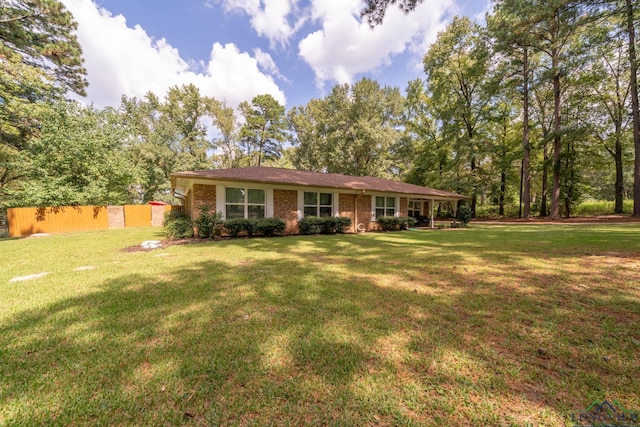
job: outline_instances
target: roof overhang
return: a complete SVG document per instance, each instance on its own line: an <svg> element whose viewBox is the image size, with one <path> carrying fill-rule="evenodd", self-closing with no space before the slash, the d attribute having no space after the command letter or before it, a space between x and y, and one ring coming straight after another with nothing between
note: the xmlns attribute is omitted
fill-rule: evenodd
<svg viewBox="0 0 640 427"><path fill-rule="evenodd" d="M178 172L170 174L172 193L178 197L183 197L195 183L222 185L227 185L235 183L253 183L264 186L270 186L281 189L298 189L302 188L315 189L325 189L337 190L341 192L355 194L373 194L377 193L392 194L396 194L413 199L417 199L441 201L453 201L469 199L470 197L454 193L412 185L407 185L419 190L424 189L424 191L417 192L413 191L400 191L392 189L378 189L363 185L363 188L357 188L358 183L357 180L363 177L352 177L357 183L347 186L333 185L329 183L315 183L291 182L275 179L265 179L247 178L236 176L208 176L204 173L192 172ZM395 183L395 181L388 181Z"/></svg>

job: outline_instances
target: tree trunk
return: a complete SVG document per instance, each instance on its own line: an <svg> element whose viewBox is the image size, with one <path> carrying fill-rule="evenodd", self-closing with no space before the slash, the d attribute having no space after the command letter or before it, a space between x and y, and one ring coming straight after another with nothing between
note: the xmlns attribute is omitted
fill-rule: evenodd
<svg viewBox="0 0 640 427"><path fill-rule="evenodd" d="M550 217L555 220L559 218L560 185L561 153L562 149L561 142L561 126L562 122L561 111L561 104L560 77L558 51L554 48L552 54L553 85L554 103L554 120L553 155L553 181L551 207Z"/></svg>
<svg viewBox="0 0 640 427"><path fill-rule="evenodd" d="M548 145L546 141L543 146L543 167L542 176L541 197L540 216L545 218L548 214L547 209L548 187L547 182L548 184ZM545 138L547 136L542 136Z"/></svg>
<svg viewBox="0 0 640 427"><path fill-rule="evenodd" d="M615 204L614 213L619 214L623 213L623 195L624 190L623 175L622 152L621 135L617 131L616 136L614 157L616 174L615 187Z"/></svg>
<svg viewBox="0 0 640 427"><path fill-rule="evenodd" d="M499 214L500 216L504 216L504 203L505 199L506 183L506 174L503 170L503 172L501 172L501 181L499 199Z"/></svg>
<svg viewBox="0 0 640 427"><path fill-rule="evenodd" d="M520 177L519 198L519 205L518 218L522 218L522 211L523 191L523 166L524 162L522 159L521 162Z"/></svg>
<svg viewBox="0 0 640 427"><path fill-rule="evenodd" d="M530 153L529 130L529 87L528 76L529 72L528 65L528 48L525 47L523 54L523 152L522 175L522 183L523 187L522 192L522 198L524 202L524 211L523 216L528 220L531 216L531 210L530 203L531 199L530 194L530 174L529 170L530 166Z"/></svg>
<svg viewBox="0 0 640 427"><path fill-rule="evenodd" d="M472 178L474 182L473 185L473 191L471 199L471 207L470 205L471 213L471 217L474 218L476 217L477 192L477 186L475 176L476 165L475 162L475 156L473 156L471 160L471 162L470 166Z"/></svg>
<svg viewBox="0 0 640 427"><path fill-rule="evenodd" d="M574 182L575 172L574 174L573 161L574 161L573 154L572 145L570 142L567 147L567 151L568 155L566 156L565 169L568 173L569 177L566 188L565 203L565 217L570 219L571 212L573 192Z"/></svg>
<svg viewBox="0 0 640 427"><path fill-rule="evenodd" d="M634 201L633 216L640 216L640 114L638 94L638 86L637 77L638 65L635 48L634 7L633 9L634 2L631 0L626 0L627 22L627 27L629 47L630 71L630 83L632 107L633 135L635 155L634 172Z"/></svg>

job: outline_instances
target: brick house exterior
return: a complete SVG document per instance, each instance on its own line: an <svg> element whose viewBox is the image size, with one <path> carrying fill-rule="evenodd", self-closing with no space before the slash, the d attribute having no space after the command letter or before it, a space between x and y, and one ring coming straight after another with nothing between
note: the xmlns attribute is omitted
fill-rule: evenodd
<svg viewBox="0 0 640 427"><path fill-rule="evenodd" d="M298 233L298 223L305 215L324 216L343 216L352 219L351 232L377 230L375 219L380 216L421 216L433 219L433 202L438 201L458 201L467 197L458 194L374 177L361 177L258 166L243 168L180 172L171 175L172 193L183 200L184 211L194 218L198 216L204 206L221 213L224 219L239 217L251 218L276 217L283 219L286 224L285 232L291 234Z"/></svg>
<svg viewBox="0 0 640 427"><path fill-rule="evenodd" d="M285 232L286 233L294 234L298 232L298 223L297 200L298 196L296 190L288 190L274 189L274 195L273 199L274 209L274 217L280 218L284 220L286 225Z"/></svg>

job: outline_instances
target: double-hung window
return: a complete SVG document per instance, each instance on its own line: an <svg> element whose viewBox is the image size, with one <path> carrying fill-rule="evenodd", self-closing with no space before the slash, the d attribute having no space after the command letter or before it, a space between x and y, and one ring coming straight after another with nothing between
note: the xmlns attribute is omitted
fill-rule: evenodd
<svg viewBox="0 0 640 427"><path fill-rule="evenodd" d="M421 206L422 202L420 201L411 201L411 199L408 203L408 216L411 217L416 218L420 217L421 213Z"/></svg>
<svg viewBox="0 0 640 427"><path fill-rule="evenodd" d="M332 193L312 192L304 192L304 217L309 216L328 217L332 216L333 206Z"/></svg>
<svg viewBox="0 0 640 427"><path fill-rule="evenodd" d="M395 197L391 197L375 196L375 215L376 219L385 216L395 216L396 208L396 201Z"/></svg>
<svg viewBox="0 0 640 427"><path fill-rule="evenodd" d="M265 217L265 190L261 189L239 188L235 188L227 187L225 192L226 200L226 219L241 218L247 218L256 219Z"/></svg>

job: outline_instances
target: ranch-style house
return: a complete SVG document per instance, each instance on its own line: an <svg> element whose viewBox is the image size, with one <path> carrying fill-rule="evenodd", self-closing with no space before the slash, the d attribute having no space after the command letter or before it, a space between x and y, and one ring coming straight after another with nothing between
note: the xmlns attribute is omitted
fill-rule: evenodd
<svg viewBox="0 0 640 427"><path fill-rule="evenodd" d="M307 216L342 216L352 218L351 232L376 230L376 218L383 216L409 216L428 220L433 228L434 202L439 201L456 202L467 197L459 194L381 178L303 171L289 169L258 166L239 168L178 172L171 174L172 193L182 199L185 212L192 218L196 217L203 206L222 213L223 219L277 217L286 221L286 233L298 233L298 221Z"/></svg>

